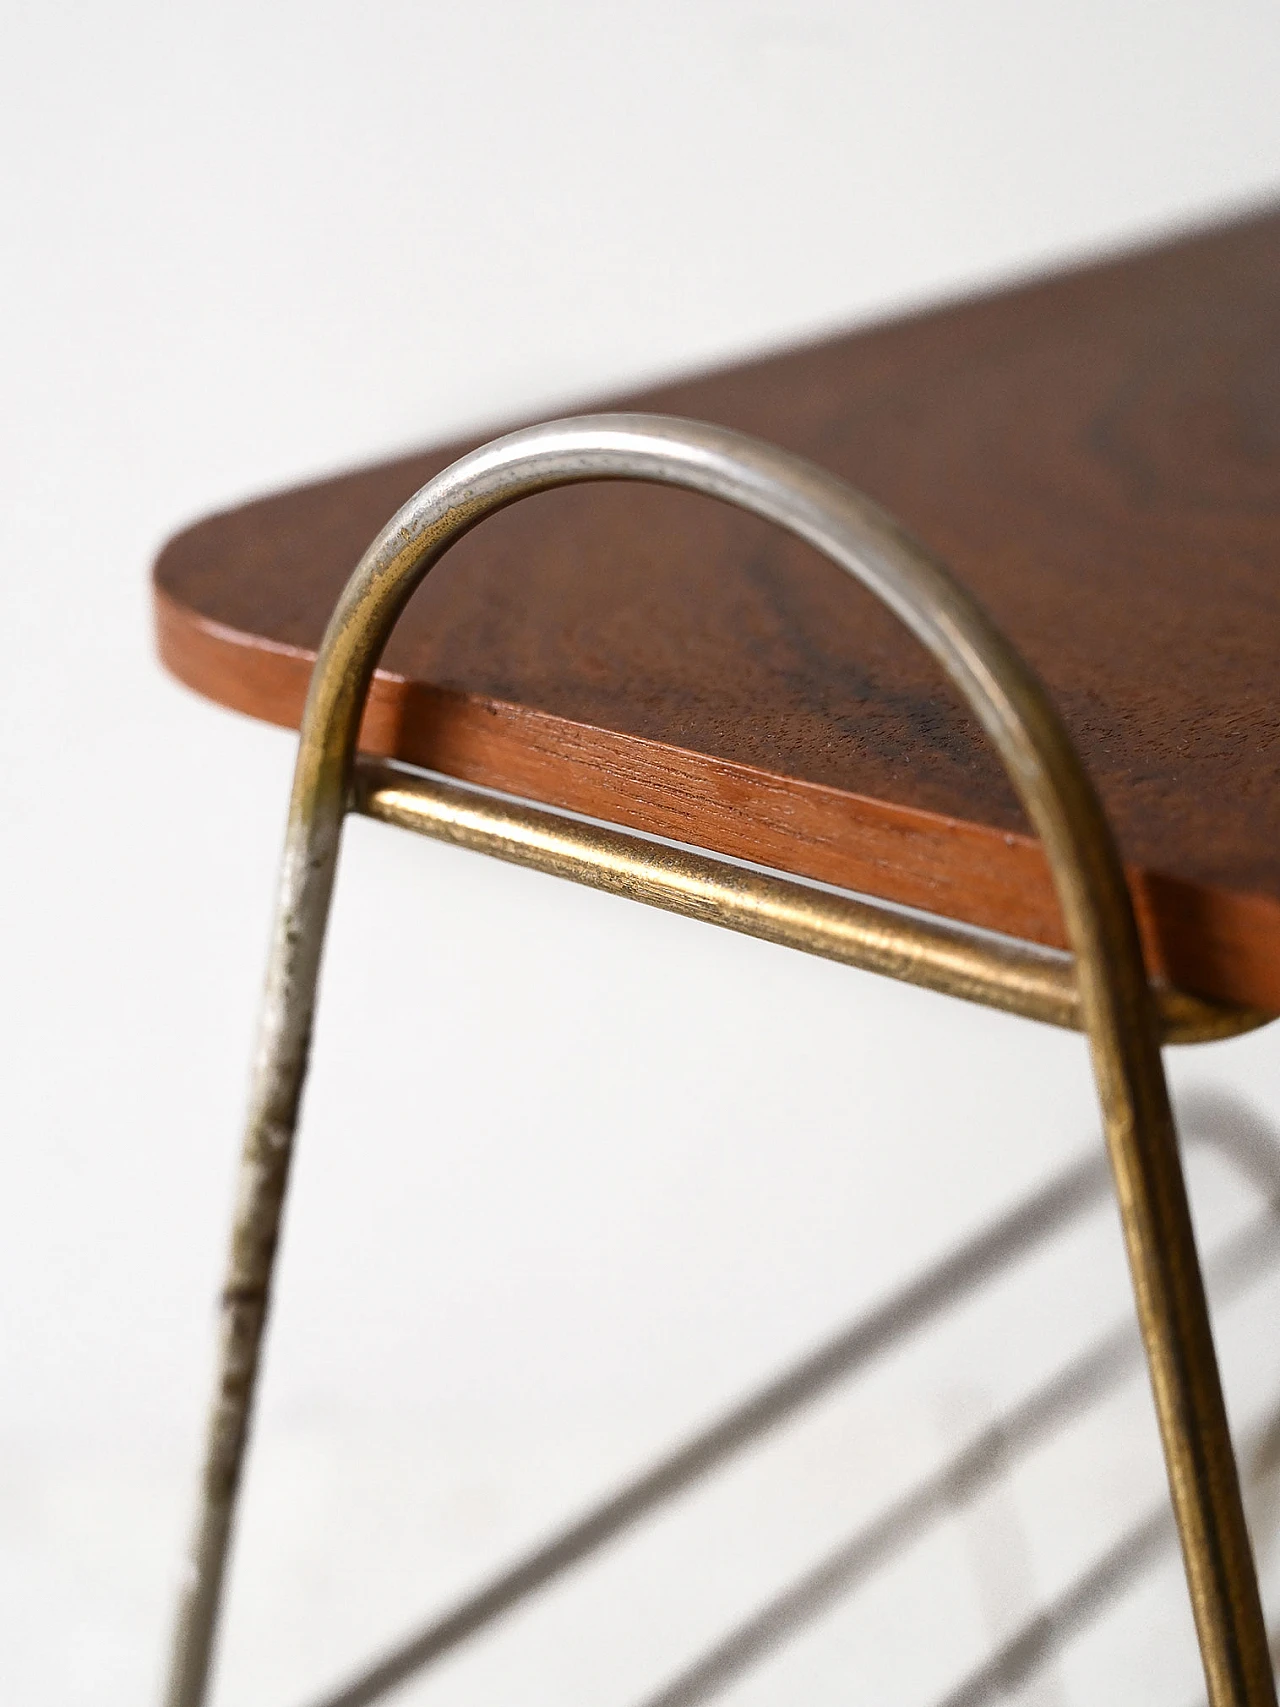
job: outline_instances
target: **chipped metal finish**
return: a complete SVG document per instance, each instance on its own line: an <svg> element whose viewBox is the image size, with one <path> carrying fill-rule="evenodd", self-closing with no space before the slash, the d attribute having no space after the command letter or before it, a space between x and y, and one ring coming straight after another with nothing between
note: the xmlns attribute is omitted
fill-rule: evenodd
<svg viewBox="0 0 1280 1707"><path fill-rule="evenodd" d="M459 460L411 499L373 542L339 601L315 665L303 720L224 1302L222 1351L210 1420L201 1506L175 1634L167 1707L202 1707L206 1686L291 1151L307 1062L318 971L363 706L378 657L409 595L450 546L486 516L532 493L585 481L623 479L672 485L738 505L807 541L886 603L934 656L985 728L1045 849L1073 953L1079 1017L1088 1036L1211 1707L1273 1707L1277 1698L1159 1045L1160 1028L1118 851L1095 792L1042 685L974 600L936 559L875 505L835 477L793 456L726 429L661 417L596 415L515 432Z"/></svg>

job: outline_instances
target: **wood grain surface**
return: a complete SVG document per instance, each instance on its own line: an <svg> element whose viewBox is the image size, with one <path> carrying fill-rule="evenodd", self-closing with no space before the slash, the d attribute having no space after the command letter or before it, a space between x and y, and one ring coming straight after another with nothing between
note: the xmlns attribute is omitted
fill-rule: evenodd
<svg viewBox="0 0 1280 1707"><path fill-rule="evenodd" d="M1132 256L606 403L728 423L803 453L870 493L950 562L1044 677L1105 799L1129 866L1152 971L1199 992L1280 1007L1280 215L1267 215ZM487 522L455 549L415 596L388 648L363 730L363 746L483 784L1050 944L1063 941L1045 864L990 749L924 652L840 572L757 521L691 495L627 486L595 486L539 496ZM297 724L315 648L342 584L372 536L416 488L468 446L456 444L265 498L198 523L165 546L154 571L160 656L181 681L221 703L281 724Z"/></svg>

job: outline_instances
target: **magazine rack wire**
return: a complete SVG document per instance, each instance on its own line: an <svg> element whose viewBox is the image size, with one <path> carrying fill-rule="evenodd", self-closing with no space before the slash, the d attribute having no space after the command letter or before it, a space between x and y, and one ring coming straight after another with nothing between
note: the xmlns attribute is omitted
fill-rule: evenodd
<svg viewBox="0 0 1280 1707"><path fill-rule="evenodd" d="M221 1341L193 1544L175 1631L167 1707L201 1707L207 1683L312 1027L318 973L344 817L352 810L671 910L1008 1011L1087 1034L1210 1707L1263 1707L1277 1696L1160 1047L1247 1031L1268 1017L1150 985L1117 846L1094 790L1040 681L946 568L865 496L808 462L730 430L661 416L603 415L570 419L514 433L464 457L427 484L382 530L351 577L325 634L304 712L222 1312ZM886 604L937 660L989 736L1045 849L1072 953L1068 955L912 915L356 757L357 733L376 663L407 598L454 542L492 513L540 490L600 480L645 481L682 488L743 508L807 541ZM830 1381L839 1358L803 1366L503 1575L418 1640L415 1665L480 1627ZM943 1264L914 1293L917 1320L965 1278ZM371 1674L333 1702L369 1702L409 1673ZM1053 1203L1027 1218L1023 1243L1052 1219ZM1079 1179L1057 1187L1066 1212L1084 1189Z"/></svg>

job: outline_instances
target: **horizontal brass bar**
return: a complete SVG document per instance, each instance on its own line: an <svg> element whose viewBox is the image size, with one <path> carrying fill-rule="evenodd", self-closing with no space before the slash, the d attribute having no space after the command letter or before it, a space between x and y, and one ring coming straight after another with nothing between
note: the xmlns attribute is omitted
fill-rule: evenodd
<svg viewBox="0 0 1280 1707"><path fill-rule="evenodd" d="M354 774L351 808L372 818L630 899L932 990L1065 1028L1083 1030L1073 957L1058 950L986 933L953 921L910 913L635 835L363 756ZM1164 1043L1191 1043L1227 1038L1259 1027L1275 1016L1157 986L1155 992Z"/></svg>

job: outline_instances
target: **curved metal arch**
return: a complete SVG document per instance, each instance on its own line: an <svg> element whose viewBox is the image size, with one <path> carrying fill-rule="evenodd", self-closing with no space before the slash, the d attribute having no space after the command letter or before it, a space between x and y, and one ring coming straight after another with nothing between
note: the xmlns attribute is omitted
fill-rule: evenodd
<svg viewBox="0 0 1280 1707"><path fill-rule="evenodd" d="M844 482L796 456L724 428L658 416L606 415L571 418L510 434L460 459L414 495L369 547L340 598L317 657L302 723L223 1311L221 1367L209 1424L202 1502L175 1638L168 1707L197 1707L203 1702L292 1145L306 1069L319 966L361 716L377 661L409 596L453 543L490 514L536 492L589 481L628 480L682 487L743 508L807 541L887 604L935 657L988 733L1044 846L1072 949L1211 1707L1275 1707L1270 1660L1145 967L1118 851L1098 798L1042 685L973 598L887 514Z"/></svg>

